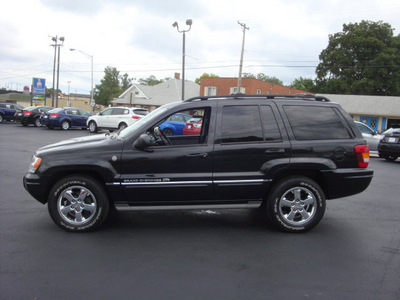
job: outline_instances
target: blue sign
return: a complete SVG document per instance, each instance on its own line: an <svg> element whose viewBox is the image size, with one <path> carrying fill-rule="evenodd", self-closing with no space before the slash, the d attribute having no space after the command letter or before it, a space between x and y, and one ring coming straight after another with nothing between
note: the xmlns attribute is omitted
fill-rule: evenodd
<svg viewBox="0 0 400 300"><path fill-rule="evenodd" d="M32 93L35 94L45 94L45 79L41 78L33 78L33 84Z"/></svg>

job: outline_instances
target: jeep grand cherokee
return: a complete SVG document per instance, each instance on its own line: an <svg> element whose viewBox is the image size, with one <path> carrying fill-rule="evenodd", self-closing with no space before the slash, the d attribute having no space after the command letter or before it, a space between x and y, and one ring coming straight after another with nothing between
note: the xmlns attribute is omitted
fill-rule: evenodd
<svg viewBox="0 0 400 300"><path fill-rule="evenodd" d="M373 171L367 168L369 160L369 148L351 117L338 104L330 102L327 98L310 95L238 95L198 97L162 106L126 129L116 133L67 140L40 148L35 153L29 170L24 179L24 186L31 195L43 204L47 203L50 215L56 224L67 231L87 231L96 229L102 224L113 208L124 210L247 208L260 208L279 230L291 232L304 232L316 226L324 216L326 200L349 196L362 192L367 188L373 176ZM183 113L202 117L201 129L198 134L166 136L158 126L175 113Z"/></svg>

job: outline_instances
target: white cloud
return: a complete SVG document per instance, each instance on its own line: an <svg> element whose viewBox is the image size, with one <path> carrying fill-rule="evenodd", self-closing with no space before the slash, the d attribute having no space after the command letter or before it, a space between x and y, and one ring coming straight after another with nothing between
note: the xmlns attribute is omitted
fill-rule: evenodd
<svg viewBox="0 0 400 300"><path fill-rule="evenodd" d="M165 1L143 0L88 1L68 0L63 1L47 0L15 0L2 4L3 13L0 22L0 87L10 87L22 89L23 85L30 85L33 77L46 77L47 86L52 86L52 77L54 53L50 36L65 36L65 43L61 51L60 89L67 91L67 81L71 81L71 92L90 93L90 59L78 52L70 52L68 48L76 48L94 57L94 83L98 84L104 75L105 66L115 66L122 74L126 72L132 77L139 79L154 75L158 78L172 77L175 72L181 72L182 46L182 36L171 25L176 20L184 30L186 19L193 18L193 26L186 36L186 79L193 80L205 72L228 77L237 77L242 38L241 28L237 21L243 21L250 29L246 33L244 72L257 73L261 72L278 78L288 84L298 77L314 77L319 54L327 46L329 34L341 31L344 23L352 23L366 20L387 22L400 33L400 3L396 0L337 0L327 1L305 0L271 0L267 1L247 0L201 0L184 2L176 0Z"/></svg>

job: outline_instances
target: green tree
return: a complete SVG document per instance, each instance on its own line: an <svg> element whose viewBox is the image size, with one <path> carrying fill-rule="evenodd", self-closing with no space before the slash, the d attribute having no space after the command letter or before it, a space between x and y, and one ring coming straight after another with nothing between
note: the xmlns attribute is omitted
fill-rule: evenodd
<svg viewBox="0 0 400 300"><path fill-rule="evenodd" d="M99 85L96 85L94 93L94 98L97 104L109 105L112 99L119 96L121 93L121 88L119 82L120 76L118 70L114 67L107 66L104 70L105 74Z"/></svg>
<svg viewBox="0 0 400 300"><path fill-rule="evenodd" d="M368 95L400 95L400 35L394 37L392 27L388 23L367 21L364 20L359 23L343 24L343 31L329 36L329 42L327 48L322 51L319 57L320 62L316 70L317 77L316 82L318 92Z"/></svg>
<svg viewBox="0 0 400 300"><path fill-rule="evenodd" d="M203 73L200 77L195 79L195 83L199 84L200 85L201 78L217 78L220 76L210 73L211 74L205 73Z"/></svg>
<svg viewBox="0 0 400 300"><path fill-rule="evenodd" d="M293 88L309 92L316 92L316 85L313 79L300 77L301 78L297 78L289 85L292 89Z"/></svg>
<svg viewBox="0 0 400 300"><path fill-rule="evenodd" d="M120 81L120 86L122 90L122 92L126 90L130 87L132 86L132 84L133 78L129 78L129 75L126 73L120 77L121 83Z"/></svg>
<svg viewBox="0 0 400 300"><path fill-rule="evenodd" d="M272 76L273 77L263 74L265 73L259 73L256 75L255 75L251 73L244 73L243 76L243 78L251 78L266 82L272 83L280 85L283 85L283 82L277 78L278 77Z"/></svg>
<svg viewBox="0 0 400 300"><path fill-rule="evenodd" d="M140 84L149 86L153 86L161 83L165 81L161 79L159 80L153 75L151 75L147 78L140 78L138 81Z"/></svg>

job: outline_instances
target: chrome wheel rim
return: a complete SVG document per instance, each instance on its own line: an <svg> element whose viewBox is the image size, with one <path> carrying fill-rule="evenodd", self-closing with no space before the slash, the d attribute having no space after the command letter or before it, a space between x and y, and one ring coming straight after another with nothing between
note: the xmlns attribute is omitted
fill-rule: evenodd
<svg viewBox="0 0 400 300"><path fill-rule="evenodd" d="M91 122L89 125L89 129L92 133L93 132L96 130L96 126L95 123Z"/></svg>
<svg viewBox="0 0 400 300"><path fill-rule="evenodd" d="M63 122L62 124L62 128L65 130L69 129L69 123L67 122Z"/></svg>
<svg viewBox="0 0 400 300"><path fill-rule="evenodd" d="M58 199L57 204L58 211L63 220L67 222L72 225L82 225L88 222L94 218L97 208L97 202L95 196L87 188L80 186L72 186L63 190L60 195Z"/></svg>
<svg viewBox="0 0 400 300"><path fill-rule="evenodd" d="M279 212L285 221L291 225L297 225L297 226L305 224L313 218L316 212L317 199L316 199L314 194L310 190L303 187L294 187L285 192L281 198L279 202Z"/></svg>

